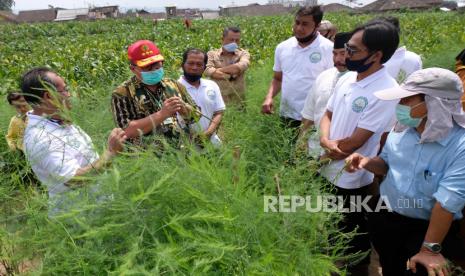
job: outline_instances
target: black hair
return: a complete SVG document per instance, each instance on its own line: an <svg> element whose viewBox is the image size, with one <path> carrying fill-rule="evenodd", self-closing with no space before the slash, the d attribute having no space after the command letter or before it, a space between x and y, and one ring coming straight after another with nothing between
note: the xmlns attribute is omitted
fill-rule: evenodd
<svg viewBox="0 0 465 276"><path fill-rule="evenodd" d="M323 18L324 11L323 13L323 11L319 5L314 5L316 6L307 6L299 8L299 9L296 14L296 17L307 16L312 16L313 20L315 24L316 25L320 24Z"/></svg>
<svg viewBox="0 0 465 276"><path fill-rule="evenodd" d="M23 96L20 92L16 91L12 91L7 94L7 100L10 105L12 105L12 102L15 101L20 100Z"/></svg>
<svg viewBox="0 0 465 276"><path fill-rule="evenodd" d="M375 18L368 22L372 23L382 21L387 22L391 24L396 28L399 33L401 32L400 26L400 22L398 18L393 16L383 16Z"/></svg>
<svg viewBox="0 0 465 276"><path fill-rule="evenodd" d="M56 86L51 80L47 74L52 73L56 74L54 71L47 67L37 67L30 70L23 74L20 85L25 99L29 104L39 104L45 93L51 87L56 89Z"/></svg>
<svg viewBox="0 0 465 276"><path fill-rule="evenodd" d="M225 28L224 27L223 34L223 38L227 36L230 31L236 33L240 33L241 31L239 27L235 26L230 26Z"/></svg>
<svg viewBox="0 0 465 276"><path fill-rule="evenodd" d="M381 51L382 55L381 62L382 64L388 61L392 56L396 50L399 44L399 34L396 29L392 24L385 21L373 21L365 24L356 28L352 31L352 35L360 31L363 31L362 42L368 49L370 52Z"/></svg>
<svg viewBox="0 0 465 276"><path fill-rule="evenodd" d="M186 62L189 54L203 54L204 56L204 65L205 67L208 61L208 56L205 52L200 49L196 48L188 48L183 54L182 64L183 66Z"/></svg>

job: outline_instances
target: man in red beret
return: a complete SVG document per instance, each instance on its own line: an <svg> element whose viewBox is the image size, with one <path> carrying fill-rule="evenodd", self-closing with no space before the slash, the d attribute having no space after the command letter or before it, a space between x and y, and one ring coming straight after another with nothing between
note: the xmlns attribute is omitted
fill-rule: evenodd
<svg viewBox="0 0 465 276"><path fill-rule="evenodd" d="M189 132L189 125L198 120L199 110L183 86L174 79L164 78L163 63L164 59L156 45L152 42L147 40L139 40L128 47L128 57L130 61L130 69L134 75L128 80L114 90L112 94L111 105L113 115L116 125L124 130L128 138L132 142L139 145L147 144L146 138L155 138L158 142L164 138L175 147L181 147L181 137Z"/></svg>

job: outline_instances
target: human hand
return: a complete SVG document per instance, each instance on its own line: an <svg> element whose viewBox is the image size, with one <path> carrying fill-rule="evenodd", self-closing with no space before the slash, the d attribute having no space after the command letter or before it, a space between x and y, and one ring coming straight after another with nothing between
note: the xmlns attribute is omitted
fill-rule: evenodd
<svg viewBox="0 0 465 276"><path fill-rule="evenodd" d="M174 115L178 112L182 112L185 107L185 104L180 97L174 96L165 100L161 109L160 112L161 115L163 120Z"/></svg>
<svg viewBox="0 0 465 276"><path fill-rule="evenodd" d="M408 263L408 268L411 269L414 274L417 270L417 264L420 264L426 268L429 276L445 276L450 275L448 268L448 264L446 259L444 258L442 254L438 253L434 253L422 247L422 248L416 255L411 258Z"/></svg>
<svg viewBox="0 0 465 276"><path fill-rule="evenodd" d="M260 111L264 114L273 114L273 99L267 98L266 98L262 105L262 111Z"/></svg>
<svg viewBox="0 0 465 276"><path fill-rule="evenodd" d="M108 143L108 152L112 155L114 155L122 151L124 147L124 142L126 141L127 137L125 133L125 131L120 128L114 128L111 132L108 138L107 145Z"/></svg>
<svg viewBox="0 0 465 276"><path fill-rule="evenodd" d="M369 162L370 158L364 156L358 153L354 153L345 159L345 161L346 165L345 170L350 173L351 173L355 172L364 168L368 162Z"/></svg>

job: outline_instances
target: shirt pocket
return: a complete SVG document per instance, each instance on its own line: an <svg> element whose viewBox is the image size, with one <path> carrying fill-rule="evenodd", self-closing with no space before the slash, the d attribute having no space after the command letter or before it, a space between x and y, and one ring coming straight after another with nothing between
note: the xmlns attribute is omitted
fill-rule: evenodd
<svg viewBox="0 0 465 276"><path fill-rule="evenodd" d="M439 185L439 181L440 181L442 177L442 173L437 171L429 170L425 170L423 174L424 179L424 183L425 184L420 187L419 188L421 193L425 195L425 196L432 197L432 196L438 189Z"/></svg>

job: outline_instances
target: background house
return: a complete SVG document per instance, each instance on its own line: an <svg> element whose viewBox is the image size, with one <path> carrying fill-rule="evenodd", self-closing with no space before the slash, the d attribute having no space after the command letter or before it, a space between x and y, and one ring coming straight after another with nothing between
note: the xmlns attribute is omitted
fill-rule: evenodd
<svg viewBox="0 0 465 276"><path fill-rule="evenodd" d="M89 10L88 17L91 19L98 19L111 18L115 18L119 17L120 12L119 11L119 6L101 6L103 7L98 7L92 8Z"/></svg>
<svg viewBox="0 0 465 276"><path fill-rule="evenodd" d="M442 0L378 0L374 2L364 6L358 10L365 12L384 12L400 10L404 9L421 10L425 10L441 6L443 2Z"/></svg>
<svg viewBox="0 0 465 276"><path fill-rule="evenodd" d="M325 5L322 7L324 12L353 12L356 11L352 8L348 6L342 4L336 3L333 3Z"/></svg>
<svg viewBox="0 0 465 276"><path fill-rule="evenodd" d="M248 6L228 7L220 7L220 13L219 11L220 16L226 16L224 17L235 16L268 16L273 15L286 14L291 12L296 9L292 7L285 7L280 4L269 4L265 5L253 4Z"/></svg>
<svg viewBox="0 0 465 276"><path fill-rule="evenodd" d="M57 15L57 11L62 9L58 8L49 8L51 9L34 10L20 11L17 17L18 22L25 22L29 23L40 22L50 22L55 20Z"/></svg>
<svg viewBox="0 0 465 276"><path fill-rule="evenodd" d="M56 17L53 21L67 21L81 19L86 19L88 18L89 10L88 8L83 8L79 9L68 9L58 10L57 13Z"/></svg>

